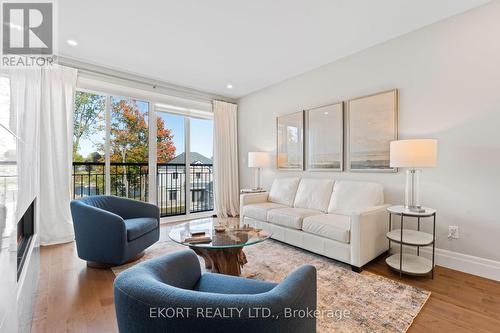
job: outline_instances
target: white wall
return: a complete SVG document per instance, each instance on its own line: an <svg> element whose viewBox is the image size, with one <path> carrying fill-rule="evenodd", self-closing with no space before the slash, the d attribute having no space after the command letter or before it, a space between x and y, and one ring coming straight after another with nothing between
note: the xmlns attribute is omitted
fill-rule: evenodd
<svg viewBox="0 0 500 333"><path fill-rule="evenodd" d="M500 261L500 132L500 2L494 2L487 5L424 28L246 96L239 101L239 141L241 186L246 187L253 185L253 172L246 167L246 156L249 151L276 151L276 116L320 105L395 88L400 89L400 138L437 138L439 142L439 168L424 170L422 176L422 200L424 204L438 209L437 248L488 259ZM393 174L357 173L277 172L274 167L263 171L263 186L268 189L274 177L300 174L307 177L331 177L338 179L372 180L384 184L386 191L386 202L401 203L404 199L404 172ZM448 225L459 225L460 239L451 241L447 239ZM494 266L498 274L500 266Z"/></svg>

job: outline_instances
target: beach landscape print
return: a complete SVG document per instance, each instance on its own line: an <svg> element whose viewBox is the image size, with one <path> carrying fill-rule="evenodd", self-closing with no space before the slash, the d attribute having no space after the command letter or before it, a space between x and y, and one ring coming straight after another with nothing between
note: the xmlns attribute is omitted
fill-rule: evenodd
<svg viewBox="0 0 500 333"><path fill-rule="evenodd" d="M307 136L306 144L307 150L307 169L311 171L342 171L343 167L343 102L327 105L316 108L306 110Z"/></svg>
<svg viewBox="0 0 500 333"><path fill-rule="evenodd" d="M304 162L304 111L294 113L277 117L277 163L278 169L287 170L303 170Z"/></svg>
<svg viewBox="0 0 500 333"><path fill-rule="evenodd" d="M394 172L398 170L390 167L390 142L398 139L398 90L393 90L350 100L348 104L348 163L350 171L365 171Z"/></svg>

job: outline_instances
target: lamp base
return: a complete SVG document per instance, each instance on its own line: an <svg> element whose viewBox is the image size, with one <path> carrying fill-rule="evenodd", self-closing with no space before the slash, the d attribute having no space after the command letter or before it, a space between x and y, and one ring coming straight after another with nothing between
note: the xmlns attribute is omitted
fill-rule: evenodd
<svg viewBox="0 0 500 333"><path fill-rule="evenodd" d="M405 208L411 211L415 212L419 212L419 209L421 209L420 200L420 177L421 171L417 169L410 169L406 171L405 201Z"/></svg>
<svg viewBox="0 0 500 333"><path fill-rule="evenodd" d="M420 206L405 206L406 209L411 212L422 213L426 212L425 211L425 209Z"/></svg>
<svg viewBox="0 0 500 333"><path fill-rule="evenodd" d="M261 168L259 167L260 168L256 168L255 173L254 186L253 190L262 190L261 183Z"/></svg>

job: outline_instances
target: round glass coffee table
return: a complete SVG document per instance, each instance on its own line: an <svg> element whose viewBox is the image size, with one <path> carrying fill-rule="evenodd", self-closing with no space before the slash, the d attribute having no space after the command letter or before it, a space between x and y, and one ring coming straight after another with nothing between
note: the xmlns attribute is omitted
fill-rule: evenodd
<svg viewBox="0 0 500 333"><path fill-rule="evenodd" d="M190 221L179 225L173 226L168 236L175 242L187 246L200 256L204 258L205 262L205 267L215 273L239 276L242 268L247 262L243 247L259 243L271 237L272 233L250 227L245 228L240 227L238 223L222 223L225 227L225 231L217 232L213 229L215 225L222 225L211 219L204 219ZM185 242L188 238L192 237L192 233L205 232L205 236L211 237L206 243L195 243Z"/></svg>

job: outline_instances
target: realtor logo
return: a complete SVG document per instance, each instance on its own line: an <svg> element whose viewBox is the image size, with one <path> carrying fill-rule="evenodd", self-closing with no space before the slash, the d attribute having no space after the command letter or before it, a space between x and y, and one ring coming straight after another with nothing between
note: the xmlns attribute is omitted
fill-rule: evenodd
<svg viewBox="0 0 500 333"><path fill-rule="evenodd" d="M3 3L3 55L51 55L53 52L53 3Z"/></svg>

